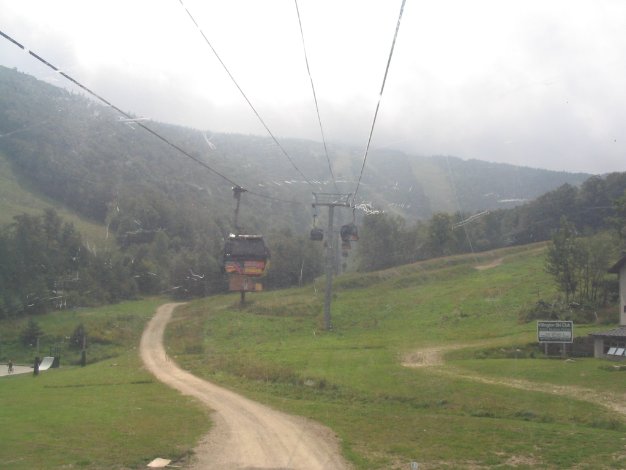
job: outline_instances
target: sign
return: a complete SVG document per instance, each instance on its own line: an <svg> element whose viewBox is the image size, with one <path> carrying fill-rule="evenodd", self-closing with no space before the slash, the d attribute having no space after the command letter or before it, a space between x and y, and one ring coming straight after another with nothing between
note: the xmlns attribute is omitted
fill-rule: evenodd
<svg viewBox="0 0 626 470"><path fill-rule="evenodd" d="M539 343L573 343L573 321L537 321L537 335Z"/></svg>
<svg viewBox="0 0 626 470"><path fill-rule="evenodd" d="M224 265L224 269L226 273L231 274L236 274L248 276L261 276L264 272L266 268L266 261L226 261Z"/></svg>
<svg viewBox="0 0 626 470"><path fill-rule="evenodd" d="M263 290L262 284L247 276L239 275L231 275L229 279L229 291L252 292L259 292Z"/></svg>

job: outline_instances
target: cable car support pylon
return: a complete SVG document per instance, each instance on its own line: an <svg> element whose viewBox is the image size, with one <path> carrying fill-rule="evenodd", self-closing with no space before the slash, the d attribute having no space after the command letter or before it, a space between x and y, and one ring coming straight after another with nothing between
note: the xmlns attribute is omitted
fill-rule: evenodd
<svg viewBox="0 0 626 470"><path fill-rule="evenodd" d="M332 281L334 269L335 245L337 241L333 231L334 215L334 211L335 207L351 207L350 200L353 194L323 193L313 193L315 200L312 208L323 207L328 207L328 222L326 242L326 252L325 269L326 281L324 311L324 330L332 330L331 313L332 285Z"/></svg>

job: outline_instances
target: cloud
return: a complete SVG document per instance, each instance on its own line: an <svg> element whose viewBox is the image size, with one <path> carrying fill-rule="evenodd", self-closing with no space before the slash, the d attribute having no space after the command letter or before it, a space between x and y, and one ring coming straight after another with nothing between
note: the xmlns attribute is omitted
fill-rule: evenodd
<svg viewBox="0 0 626 470"><path fill-rule="evenodd" d="M480 0L473 2L451 0L425 3L407 3L372 143L422 154L445 154L547 168L599 172L624 169L626 90L622 84L626 73L626 3L611 1L510 1ZM267 133L183 9L176 3L61 0L57 2L0 0L4 30L125 110L151 118L218 132ZM321 138L302 50L302 42L293 4L258 2L202 2L190 0L185 3L253 106L277 137ZM335 2L322 0L299 2L310 64L326 139L365 148L399 11L400 2ZM61 85L60 78L8 44L0 44L0 62Z"/></svg>

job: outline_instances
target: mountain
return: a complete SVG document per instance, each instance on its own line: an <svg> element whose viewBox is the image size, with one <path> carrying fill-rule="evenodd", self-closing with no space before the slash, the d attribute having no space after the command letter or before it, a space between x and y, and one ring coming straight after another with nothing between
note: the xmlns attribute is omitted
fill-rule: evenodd
<svg viewBox="0 0 626 470"><path fill-rule="evenodd" d="M382 209L395 212L407 218L427 218L437 212L460 212L471 213L479 211L510 208L530 201L564 184L581 185L591 174L560 172L475 160L465 160L451 156L420 156L388 151L384 153L374 153L368 161L369 165L364 181L371 185L371 190L388 205ZM386 186L378 179L379 175L385 175L386 182L393 182L390 186Z"/></svg>
<svg viewBox="0 0 626 470"><path fill-rule="evenodd" d="M300 233L310 226L312 192L354 192L364 156L358 148L329 144L329 153L336 179L336 188L329 179L328 163L322 146L319 142L296 139L279 139L288 158L270 137L230 134L219 134L150 121L132 122L89 98L58 88L12 69L0 67L0 152L23 187L35 194L60 204L97 223L105 224L124 208L136 205L131 201L149 195L151 205L172 204L178 217L201 221L214 237L232 230L231 222L234 205L231 190L233 182L251 191L243 199L240 221L249 231L263 231L275 226L287 226ZM358 195L358 201L369 202L374 208L398 214L410 220L424 219L439 211L474 211L509 207L534 198L565 183L578 185L590 175L558 172L448 157L431 157L410 155L397 151L381 149L370 152ZM145 125L189 154L184 155L143 129ZM6 205L7 212L22 209L18 205Z"/></svg>

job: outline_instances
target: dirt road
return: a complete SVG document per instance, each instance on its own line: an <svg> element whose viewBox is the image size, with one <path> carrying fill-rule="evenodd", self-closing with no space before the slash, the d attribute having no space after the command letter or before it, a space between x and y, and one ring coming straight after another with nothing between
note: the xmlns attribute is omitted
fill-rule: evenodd
<svg viewBox="0 0 626 470"><path fill-rule="evenodd" d="M165 304L158 308L156 314L146 327L141 340L140 353L145 366L161 381L187 395L193 396L216 412L212 415L215 425L211 432L195 450L197 459L190 468L223 470L244 469L282 469L322 469L326 470L350 468L341 456L337 440L330 430L312 421L279 412L201 379L181 369L167 357L162 342L164 330L175 307L181 304Z"/></svg>
<svg viewBox="0 0 626 470"><path fill-rule="evenodd" d="M439 366L437 372L443 375L475 381L487 384L501 385L524 390L541 392L568 397L601 405L623 415L626 415L626 394L620 394L581 387L573 385L567 386L536 382L520 379L488 377L466 371L460 368L451 366L441 367L445 364L444 353L465 347L475 346L479 344L490 344L486 342L479 342L472 344L427 348L411 352L403 358L402 365L411 368L415 368Z"/></svg>

